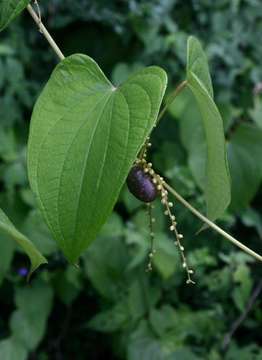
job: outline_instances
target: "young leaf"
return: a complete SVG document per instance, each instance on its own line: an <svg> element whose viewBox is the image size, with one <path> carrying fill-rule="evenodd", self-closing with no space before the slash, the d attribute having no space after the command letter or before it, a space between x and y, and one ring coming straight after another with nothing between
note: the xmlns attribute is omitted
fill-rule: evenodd
<svg viewBox="0 0 262 360"><path fill-rule="evenodd" d="M25 8L28 4L29 4L30 0L0 0L0 31L1 31L6 27L8 26L10 22L16 18Z"/></svg>
<svg viewBox="0 0 262 360"><path fill-rule="evenodd" d="M38 268L41 264L46 263L47 263L47 260L43 257L30 240L17 230L9 219L1 209L0 210L0 234L2 233L5 235L7 235L17 242L23 249L26 252L30 259L31 263L31 272L32 272Z"/></svg>
<svg viewBox="0 0 262 360"><path fill-rule="evenodd" d="M157 67L150 67L139 71L117 88L110 83L94 60L84 55L76 54L67 58L57 66L37 102L33 113L30 131L28 153L28 168L31 187L36 195L43 215L53 234L69 261L75 262L81 253L94 239L111 212L130 168L146 138L154 126L167 83L165 71Z"/></svg>
<svg viewBox="0 0 262 360"><path fill-rule="evenodd" d="M230 178L226 153L223 123L221 116L213 100L213 92L206 58L201 46L197 39L190 37L188 41L188 54L187 77L188 85L197 102L202 117L202 121L205 133L207 148L206 183L206 188L207 216L212 220L217 219L224 211L230 203Z"/></svg>

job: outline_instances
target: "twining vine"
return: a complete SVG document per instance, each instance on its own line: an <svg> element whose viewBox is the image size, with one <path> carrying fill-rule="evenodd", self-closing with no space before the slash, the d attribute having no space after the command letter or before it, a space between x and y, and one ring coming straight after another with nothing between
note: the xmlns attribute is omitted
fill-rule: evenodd
<svg viewBox="0 0 262 360"><path fill-rule="evenodd" d="M183 236L178 227L170 194L205 224L242 250L262 262L262 256L250 249L218 226L214 222L226 209L230 201L230 179L226 151L222 118L214 102L212 83L209 73L207 59L199 41L193 37L188 38L187 61L187 76L167 98L161 110L160 108L167 85L167 76L164 70L156 66L147 67L130 76L118 89L114 87L94 60L86 55L74 54L66 58L42 22L38 0L34 0L36 10L29 4L29 0L19 0L15 8L3 6L0 21L0 31L4 28L26 7L38 28L60 60L34 107L30 128L28 146L28 170L30 185L35 195L40 209L54 237L70 263L76 263L81 254L95 238L110 214L126 179L129 189L137 198L146 203L149 216L150 248L147 270L152 270L153 258L155 253L153 203L156 198L160 199L169 223L169 229L174 237L174 242L179 252L183 267L187 275L187 283L194 283L192 277L193 271L187 261ZM148 152L151 145L151 133L171 105L185 89L189 89L199 107L207 141L207 155L206 176L208 180L205 192L207 205L207 217L202 214L190 204L155 171L153 164L148 161ZM30 258L32 271L47 261L29 240L18 231L0 208L0 227L22 246ZM116 174L109 180L109 175L115 170Z"/></svg>
<svg viewBox="0 0 262 360"><path fill-rule="evenodd" d="M132 171L141 170L151 177L152 183L156 185L157 192L160 193L161 201L165 207L165 213L168 217L170 221L170 230L174 233L176 240L175 242L180 252L182 260L182 266L186 269L188 276L187 282L192 283L193 282L190 276L193 272L193 270L189 268L184 253L184 248L181 243L183 236L178 232L175 217L171 212L171 208L174 204L168 200L168 193L172 194L176 199L204 223L245 252L257 259L257 260L262 261L262 257L258 254L240 242L202 214L192 206L173 188L160 176L153 170L152 165L146 161L147 149L150 144L150 139L148 138L140 153L140 158L136 162ZM43 35L60 60L66 59L65 57L52 37L42 22L41 18L29 4L27 9ZM186 80L179 84L176 88L168 97L164 106L158 116L156 125L164 115L170 105L188 84ZM151 269L152 265L152 259L154 252L153 244L151 244L151 250L149 254L151 259L147 268ZM151 201L146 201L150 209L151 205Z"/></svg>

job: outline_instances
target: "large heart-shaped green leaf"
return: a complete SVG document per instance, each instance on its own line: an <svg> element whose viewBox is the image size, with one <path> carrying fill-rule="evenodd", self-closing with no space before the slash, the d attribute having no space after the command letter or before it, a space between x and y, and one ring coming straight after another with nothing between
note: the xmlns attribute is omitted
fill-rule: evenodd
<svg viewBox="0 0 262 360"><path fill-rule="evenodd" d="M206 178L205 191L207 206L207 215L212 221L220 216L230 203L230 178L228 166L223 125L223 121L213 99L213 91L206 58L201 46L196 38L190 37L188 41L187 83L193 94L199 107L206 138L207 148Z"/></svg>
<svg viewBox="0 0 262 360"><path fill-rule="evenodd" d="M31 261L31 272L32 272L42 264L47 262L46 260L40 253L36 248L32 242L20 232L18 231L9 219L1 209L0 210L0 234L3 233L6 237L6 235L16 241L23 249L27 254L29 257Z"/></svg>
<svg viewBox="0 0 262 360"><path fill-rule="evenodd" d="M53 234L69 261L75 262L81 253L94 239L111 212L130 168L146 138L154 125L164 93L167 81L165 72L157 67L146 68L134 74L127 81L117 88L112 85L95 62L88 56L76 54L67 58L57 66L37 102L33 113L29 138L28 167L31 186L37 197L42 212Z"/></svg>
<svg viewBox="0 0 262 360"><path fill-rule="evenodd" d="M24 10L27 5L29 4L30 0L0 0L0 31L1 31Z"/></svg>

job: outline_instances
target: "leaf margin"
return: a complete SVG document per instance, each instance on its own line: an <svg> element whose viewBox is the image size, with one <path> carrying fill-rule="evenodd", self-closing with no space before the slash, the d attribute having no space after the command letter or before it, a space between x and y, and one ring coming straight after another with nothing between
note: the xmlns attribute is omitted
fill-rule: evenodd
<svg viewBox="0 0 262 360"><path fill-rule="evenodd" d="M4 0L0 1L0 13L1 11L0 18L0 32L4 30L10 24L27 6L30 2L32 0L18 0L18 2L12 10L10 10L10 4L12 1L13 0L9 0L9 1L8 6L6 4L6 8L5 8L3 8L4 5L2 4L6 1L7 2L8 0ZM6 15L5 13L3 14L4 9L7 13L8 17L8 19L4 20L2 15ZM9 10L8 8L9 5ZM2 6L2 10L1 8Z"/></svg>
<svg viewBox="0 0 262 360"><path fill-rule="evenodd" d="M2 231L20 245L28 256L30 260L31 264L31 267L29 277L30 277L33 272L42 264L46 264L47 262L46 258L40 253L32 242L24 235L18 230L16 228L14 225L1 208L0 210L0 232Z"/></svg>

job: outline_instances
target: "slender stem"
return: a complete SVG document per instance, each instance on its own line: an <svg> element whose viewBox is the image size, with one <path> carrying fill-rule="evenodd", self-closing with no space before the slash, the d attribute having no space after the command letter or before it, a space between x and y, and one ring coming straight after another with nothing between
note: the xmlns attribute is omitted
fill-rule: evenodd
<svg viewBox="0 0 262 360"><path fill-rule="evenodd" d="M46 28L43 24L40 17L37 14L34 10L31 5L28 5L27 8L28 11L35 22L38 26L40 31L44 36L52 48L59 58L61 60L63 60L65 57Z"/></svg>
<svg viewBox="0 0 262 360"><path fill-rule="evenodd" d="M218 226L208 219L202 214L193 207L180 195L170 186L165 182L164 181L164 186L168 191L174 195L179 202L180 202L187 208L196 216L205 223L225 238L230 241L235 245L237 246L245 252L257 259L257 260L262 261L262 256L261 256L237 240Z"/></svg>
<svg viewBox="0 0 262 360"><path fill-rule="evenodd" d="M168 108L175 99L184 88L187 84L187 81L185 80L176 87L176 88L168 97L165 105L161 111L158 117L157 122L158 123L165 113Z"/></svg>

